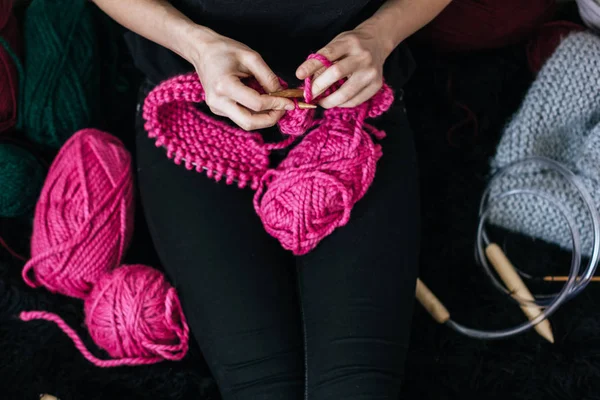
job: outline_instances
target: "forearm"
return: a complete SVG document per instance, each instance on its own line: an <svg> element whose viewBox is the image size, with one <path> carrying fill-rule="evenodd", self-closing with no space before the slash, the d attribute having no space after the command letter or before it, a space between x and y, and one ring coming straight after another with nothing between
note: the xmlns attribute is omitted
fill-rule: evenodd
<svg viewBox="0 0 600 400"><path fill-rule="evenodd" d="M373 16L362 23L358 28L367 28L374 31L383 42L387 52L389 53L403 41L435 18L452 0L388 0Z"/></svg>
<svg viewBox="0 0 600 400"><path fill-rule="evenodd" d="M116 21L128 29L160 45L169 49L189 61L194 56L193 52L197 51L200 43L208 41L217 34L207 28L197 25L165 0L92 0L95 4Z"/></svg>

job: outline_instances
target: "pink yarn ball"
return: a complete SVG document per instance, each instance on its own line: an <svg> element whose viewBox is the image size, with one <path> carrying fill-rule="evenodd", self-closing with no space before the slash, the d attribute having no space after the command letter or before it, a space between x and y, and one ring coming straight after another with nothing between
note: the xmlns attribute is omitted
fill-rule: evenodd
<svg viewBox="0 0 600 400"><path fill-rule="evenodd" d="M89 351L77 333L58 315L43 311L22 311L20 317L22 321L44 320L53 322L70 337L76 347L87 360L99 367L131 366L152 364L165 360L180 360L187 354L189 339L189 329L175 290L158 270L142 265L128 265L103 274L84 303L85 321L91 336L96 344L108 352L114 359L100 360Z"/></svg>
<svg viewBox="0 0 600 400"><path fill-rule="evenodd" d="M189 331L176 292L165 279L163 274L157 270L143 265L126 265L115 269L101 277L85 302L84 308L86 325L96 344L107 351L114 359L129 358L179 360L187 353Z"/></svg>
<svg viewBox="0 0 600 400"><path fill-rule="evenodd" d="M74 134L62 147L50 169L35 211L30 261L25 265L22 275L26 283L33 287L45 286L50 291L84 299L101 275L118 265L129 242L133 231L133 180L130 155L121 142L109 134L93 129L85 129Z"/></svg>
<svg viewBox="0 0 600 400"><path fill-rule="evenodd" d="M374 179L377 162L382 155L381 146L373 143L370 134L383 139L384 133L362 123L367 116L376 116L388 109L393 101L393 92L385 85L378 95L369 102L360 107L362 111L337 108L326 111L319 127L309 133L289 154L276 170L267 171L254 198L255 209L268 233L278 239L283 247L297 255L303 255L314 249L322 239L330 234L337 228L347 223L354 205L366 192Z"/></svg>

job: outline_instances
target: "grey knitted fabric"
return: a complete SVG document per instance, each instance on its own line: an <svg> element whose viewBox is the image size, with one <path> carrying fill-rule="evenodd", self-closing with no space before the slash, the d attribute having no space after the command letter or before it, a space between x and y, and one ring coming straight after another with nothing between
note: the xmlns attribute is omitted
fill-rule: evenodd
<svg viewBox="0 0 600 400"><path fill-rule="evenodd" d="M596 208L600 210L600 37L589 32L573 34L564 39L540 72L528 92L520 108L506 128L498 146L496 155L492 161L492 171L529 156L545 156L561 163L578 175L593 197ZM557 210L544 200L526 195L517 195L504 200L490 211L490 223L556 244L567 249L571 249L571 241L566 221ZM556 173L535 165L521 167L513 173L494 182L491 189L492 196L511 189L523 188L542 191L558 199L569 211L575 220L581 235L583 252L587 255L591 253L593 237L591 219L577 191L571 184Z"/></svg>

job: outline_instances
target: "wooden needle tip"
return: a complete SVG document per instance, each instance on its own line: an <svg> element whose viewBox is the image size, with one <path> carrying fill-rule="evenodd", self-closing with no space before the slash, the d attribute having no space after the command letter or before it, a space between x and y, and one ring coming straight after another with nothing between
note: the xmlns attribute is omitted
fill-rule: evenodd
<svg viewBox="0 0 600 400"><path fill-rule="evenodd" d="M298 102L298 108L301 109L316 109L317 107L316 105L312 104L310 104L302 102Z"/></svg>
<svg viewBox="0 0 600 400"><path fill-rule="evenodd" d="M554 337L552 332L551 329L548 329L537 333L549 342L553 344L555 343Z"/></svg>

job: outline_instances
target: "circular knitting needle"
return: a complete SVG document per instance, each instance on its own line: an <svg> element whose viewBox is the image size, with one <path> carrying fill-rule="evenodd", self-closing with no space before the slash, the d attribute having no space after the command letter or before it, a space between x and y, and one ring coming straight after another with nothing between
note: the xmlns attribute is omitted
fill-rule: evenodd
<svg viewBox="0 0 600 400"><path fill-rule="evenodd" d="M294 99L303 98L304 94L303 89L285 89L280 91L269 93L269 96L288 98ZM304 103L306 102L297 101L298 109L315 109L318 107L313 104Z"/></svg>
<svg viewBox="0 0 600 400"><path fill-rule="evenodd" d="M529 320L533 320L541 313L541 309L538 305L534 304L535 299L512 265L510 261L502 251L498 245L494 243L490 243L486 248L486 254L499 276L513 295L530 302L530 304L522 304L520 307ZM534 328L537 333L551 343L555 343L550 323L546 318L539 323Z"/></svg>
<svg viewBox="0 0 600 400"><path fill-rule="evenodd" d="M558 282L564 282L568 281L569 276L546 276L542 279L545 281ZM589 280L592 282L600 282L600 277L593 277Z"/></svg>
<svg viewBox="0 0 600 400"><path fill-rule="evenodd" d="M427 311L431 316L434 320L441 324L446 323L450 318L450 314L446 308L424 283L417 277L416 288L416 298Z"/></svg>

